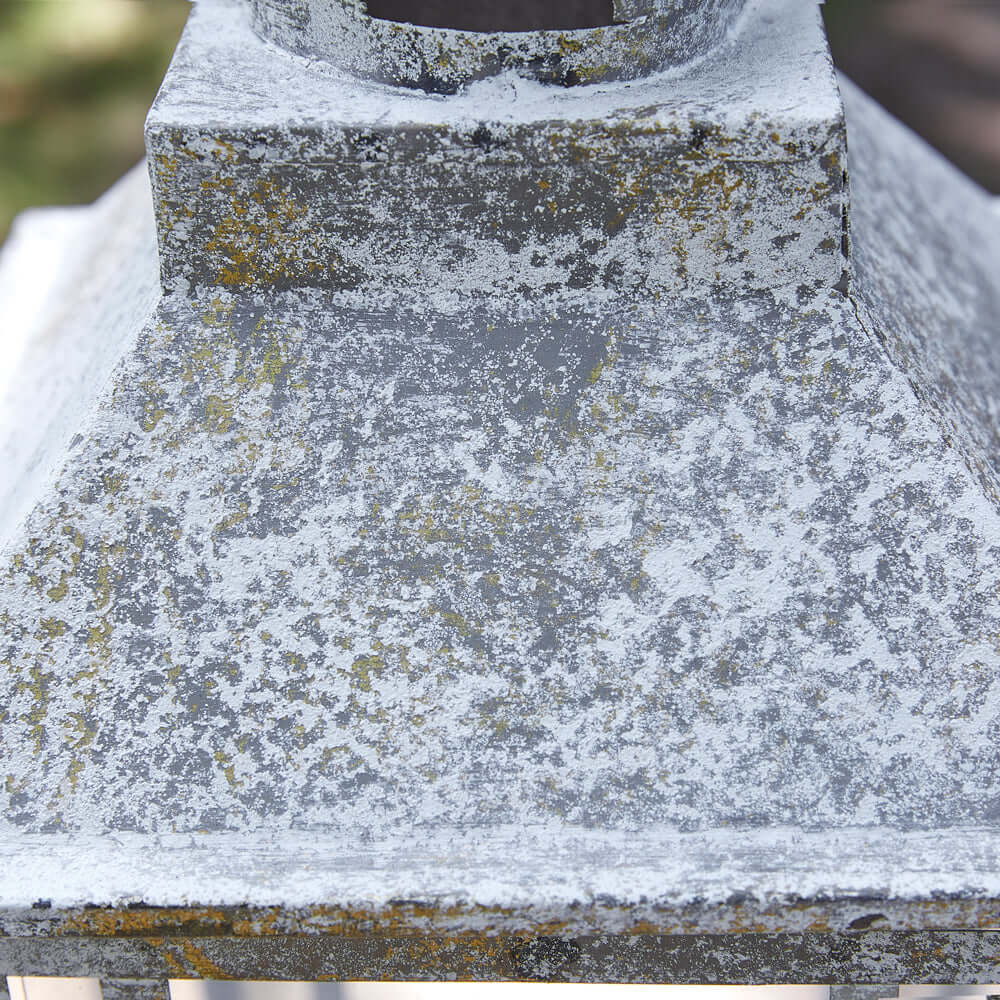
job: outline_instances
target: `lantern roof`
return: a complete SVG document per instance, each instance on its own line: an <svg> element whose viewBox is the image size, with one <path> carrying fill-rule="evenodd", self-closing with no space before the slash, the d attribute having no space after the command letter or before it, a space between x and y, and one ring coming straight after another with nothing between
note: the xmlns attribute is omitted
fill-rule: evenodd
<svg viewBox="0 0 1000 1000"><path fill-rule="evenodd" d="M698 981L862 981L874 968L856 933L883 933L900 979L993 963L986 936L935 954L932 936L995 923L1000 572L993 337L1000 304L992 270L1000 239L987 197L831 69L816 11L793 0L751 3L716 47L687 64L639 78L559 87L506 70L447 96L370 80L281 48L255 32L268 3L199 2L146 125L151 189L136 176L14 261L41 283L46 245L62 245L71 275L19 366L2 445L16 473L4 496L0 707L3 820L0 926L10 939L217 936L199 955L147 942L134 968L249 971L232 940L272 933L326 942L289 946L286 970L346 978L375 966L383 975ZM697 951L672 952L663 935L703 935ZM781 935L811 933L793 957Z"/></svg>

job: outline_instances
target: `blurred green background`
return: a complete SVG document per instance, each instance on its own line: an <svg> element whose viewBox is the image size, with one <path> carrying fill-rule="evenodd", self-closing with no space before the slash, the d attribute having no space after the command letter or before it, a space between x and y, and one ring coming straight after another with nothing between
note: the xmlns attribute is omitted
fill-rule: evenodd
<svg viewBox="0 0 1000 1000"><path fill-rule="evenodd" d="M0 242L17 212L30 205L90 202L142 156L142 122L174 49L190 5L184 0L0 0ZM1000 192L1000 0L829 0L824 10L835 58L843 69L894 112L922 132L986 187Z"/></svg>
<svg viewBox="0 0 1000 1000"><path fill-rule="evenodd" d="M184 0L0 0L0 242L5 236L14 214L31 205L90 202L143 156L142 123L171 56L191 5Z"/></svg>

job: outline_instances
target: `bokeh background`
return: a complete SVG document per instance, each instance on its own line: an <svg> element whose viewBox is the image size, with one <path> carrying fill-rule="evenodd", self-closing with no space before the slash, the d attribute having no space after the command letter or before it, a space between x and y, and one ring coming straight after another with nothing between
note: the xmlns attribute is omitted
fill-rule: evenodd
<svg viewBox="0 0 1000 1000"><path fill-rule="evenodd" d="M829 0L823 10L835 60L842 70L897 116L919 132L988 190L1000 195L1000 0Z"/></svg>
<svg viewBox="0 0 1000 1000"><path fill-rule="evenodd" d="M142 156L142 122L172 53L189 9L188 0L0 0L0 242L17 212L32 205L84 203L93 200ZM1000 0L828 0L824 10L835 58L844 71L991 191L1000 194Z"/></svg>
<svg viewBox="0 0 1000 1000"><path fill-rule="evenodd" d="M17 211L32 205L82 203L92 201L143 156L142 125L191 6L185 0L0 0L0 242Z"/></svg>

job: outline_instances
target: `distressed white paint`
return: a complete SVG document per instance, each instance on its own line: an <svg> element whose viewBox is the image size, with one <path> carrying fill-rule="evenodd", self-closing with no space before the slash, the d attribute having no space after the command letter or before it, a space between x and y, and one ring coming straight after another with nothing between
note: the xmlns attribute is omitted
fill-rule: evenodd
<svg viewBox="0 0 1000 1000"><path fill-rule="evenodd" d="M138 166L92 206L31 210L18 217L0 256L0 462L0 540L5 539L22 518L62 457L66 447L109 377L110 371L153 307L158 294L156 251L148 178L144 165Z"/></svg>
<svg viewBox="0 0 1000 1000"><path fill-rule="evenodd" d="M843 120L835 81L816 7L787 0L754 0L733 37L701 61L631 82L564 88L542 85L511 72L470 85L452 98L372 84L284 52L256 38L240 5L222 1L199 4L147 122L165 284L172 290L217 282L242 292L304 285L354 290L361 309L396 303L410 309L416 285L421 308L463 313L470 298L505 299L513 310L542 296L592 310L625 299L705 295L710 287L738 290L835 286L842 276Z"/></svg>
<svg viewBox="0 0 1000 1000"><path fill-rule="evenodd" d="M990 359L969 356L977 392L928 403L931 374L902 371L890 302L848 300L825 285L800 289L790 280L718 298L701 285L674 300L541 300L518 312L504 299L378 298L306 287L270 294L185 288L164 299L119 365L27 520L7 534L2 692L4 828L0 893L7 929L45 933L48 912L24 909L40 896L53 901L52 921L84 902L305 907L330 900L376 913L397 897L457 904L460 912L431 919L436 930L521 930L553 918L572 930L625 931L644 918L712 930L732 927L734 892L782 930L809 926L792 899L828 901L839 927L877 907L901 926L941 926L969 901L1000 897L996 836L1000 527L982 399L990 390ZM855 131L857 287L871 290L879 274L916 291L931 259L907 212L916 195L969 205L955 178L930 165L925 148L847 87ZM974 352L996 327L996 283L969 246L996 247L996 226L985 211L938 246L981 292L974 299L924 287L917 314ZM315 76L297 87L293 62L262 62L261 93L216 89L230 125L258 121L264 89L329 110ZM814 116L779 68L768 93L792 127ZM905 159L909 197L893 193L869 163ZM691 82L676 79L676 100L698 103ZM471 92L442 107L468 115ZM938 893L952 898L938 910L919 908ZM889 252L908 234L914 256Z"/></svg>

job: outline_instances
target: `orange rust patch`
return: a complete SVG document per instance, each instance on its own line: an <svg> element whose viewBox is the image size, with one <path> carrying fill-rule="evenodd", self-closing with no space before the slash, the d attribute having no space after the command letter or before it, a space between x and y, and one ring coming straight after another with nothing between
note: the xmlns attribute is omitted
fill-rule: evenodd
<svg viewBox="0 0 1000 1000"><path fill-rule="evenodd" d="M585 905L571 908L566 917L540 919L528 909L498 906L482 907L467 903L438 906L421 901L401 901L381 909L355 908L324 904L301 908L239 906L230 908L196 906L184 907L91 908L72 911L56 920L52 933L62 936L190 938L228 936L240 938L305 935L355 937L436 938L443 942L460 940L478 949L498 935L559 936L609 932L630 935L709 933L772 933L790 930L819 933L843 930L870 906L885 914L889 926L902 930L981 928L1000 924L1000 903L996 900L925 900L902 904L885 901L842 900L828 903L809 901L747 903L643 909L640 915L627 906Z"/></svg>
<svg viewBox="0 0 1000 1000"><path fill-rule="evenodd" d="M172 947L168 946L162 938L150 939L150 943L155 947L167 968L171 978L187 978L189 975L189 971L176 957Z"/></svg>
<svg viewBox="0 0 1000 1000"><path fill-rule="evenodd" d="M202 978L217 979L230 979L234 977L207 958L202 951L190 942L183 942L181 946L183 955L190 965Z"/></svg>
<svg viewBox="0 0 1000 1000"><path fill-rule="evenodd" d="M167 931L182 930L197 934L231 933L232 920L223 910L200 907L177 908L89 909L75 912L68 916L56 933L63 935L79 935L117 937L148 936Z"/></svg>
<svg viewBox="0 0 1000 1000"><path fill-rule="evenodd" d="M458 980L476 978L476 970L481 967L484 959L495 964L509 951L512 935L499 937L477 934L451 936L410 938L394 950L402 955L404 964L429 968L446 965L455 975Z"/></svg>

